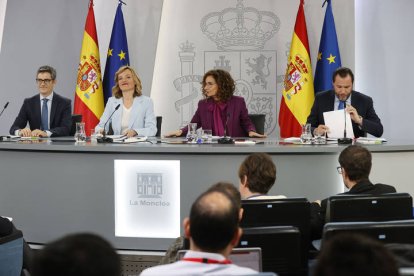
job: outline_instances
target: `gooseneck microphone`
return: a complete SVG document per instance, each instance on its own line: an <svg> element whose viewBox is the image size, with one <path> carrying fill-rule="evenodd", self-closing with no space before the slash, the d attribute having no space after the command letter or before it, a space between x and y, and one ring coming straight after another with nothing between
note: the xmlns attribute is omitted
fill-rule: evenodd
<svg viewBox="0 0 414 276"><path fill-rule="evenodd" d="M110 143L112 142L112 138L110 138L106 137L106 126L112 117L114 113L118 110L121 104L118 104L115 108L115 109L111 114L105 123L104 126L103 136L97 139L97 142L100 143Z"/></svg>
<svg viewBox="0 0 414 276"><path fill-rule="evenodd" d="M344 101L342 101L344 105L344 131L343 138L339 138L338 140L338 144L350 144L352 143L352 139L351 138L347 138L347 133L346 114L346 102Z"/></svg>
<svg viewBox="0 0 414 276"><path fill-rule="evenodd" d="M0 116L3 114L4 110L8 107L9 103L8 101L4 106L1 112L0 111Z"/></svg>
<svg viewBox="0 0 414 276"><path fill-rule="evenodd" d="M228 120L230 116L230 113L227 113L225 124L224 135L225 136L217 140L219 144L235 144L234 139L231 139L233 138L227 136Z"/></svg>

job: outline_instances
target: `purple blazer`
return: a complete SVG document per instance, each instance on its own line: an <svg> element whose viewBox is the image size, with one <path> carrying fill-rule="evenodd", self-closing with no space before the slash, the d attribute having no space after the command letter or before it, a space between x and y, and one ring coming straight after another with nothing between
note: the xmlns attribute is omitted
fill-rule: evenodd
<svg viewBox="0 0 414 276"><path fill-rule="evenodd" d="M249 131L256 131L253 124L248 116L248 112L245 101L243 97L236 96L232 96L227 102L227 107L226 111L227 117L227 135L234 137L247 137ZM213 117L214 101L208 98L199 101L197 110L192 118L191 123L197 123L197 128L209 129L213 129ZM183 137L187 134L187 127L185 127L181 129ZM225 124L225 120L223 123Z"/></svg>

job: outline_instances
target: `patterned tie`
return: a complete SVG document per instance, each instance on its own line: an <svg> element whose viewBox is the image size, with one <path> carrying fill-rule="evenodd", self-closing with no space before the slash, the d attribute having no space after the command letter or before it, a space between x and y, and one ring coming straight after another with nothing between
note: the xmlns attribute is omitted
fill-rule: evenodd
<svg viewBox="0 0 414 276"><path fill-rule="evenodd" d="M339 101L338 110L341 110L345 108L345 101Z"/></svg>
<svg viewBox="0 0 414 276"><path fill-rule="evenodd" d="M48 130L49 130L48 123L48 107L47 103L49 99L45 98L43 100L42 98L43 104L42 104L41 121L41 129L45 131Z"/></svg>

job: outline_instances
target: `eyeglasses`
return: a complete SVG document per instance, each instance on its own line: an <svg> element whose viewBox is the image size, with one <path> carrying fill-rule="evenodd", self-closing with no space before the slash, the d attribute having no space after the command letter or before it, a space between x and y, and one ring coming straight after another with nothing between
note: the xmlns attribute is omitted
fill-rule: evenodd
<svg viewBox="0 0 414 276"><path fill-rule="evenodd" d="M342 174L342 168L343 167L339 166L337 168L338 173L341 174Z"/></svg>
<svg viewBox="0 0 414 276"><path fill-rule="evenodd" d="M36 82L38 85L39 85L43 83L47 85L48 85L54 80L50 79L38 79L37 77Z"/></svg>

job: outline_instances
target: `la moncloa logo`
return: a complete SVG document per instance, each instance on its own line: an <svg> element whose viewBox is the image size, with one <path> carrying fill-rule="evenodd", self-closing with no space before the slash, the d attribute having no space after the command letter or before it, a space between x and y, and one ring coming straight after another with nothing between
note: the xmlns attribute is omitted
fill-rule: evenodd
<svg viewBox="0 0 414 276"><path fill-rule="evenodd" d="M160 173L137 173L137 193L140 198L161 198L161 197L163 193L163 187L162 174Z"/></svg>

